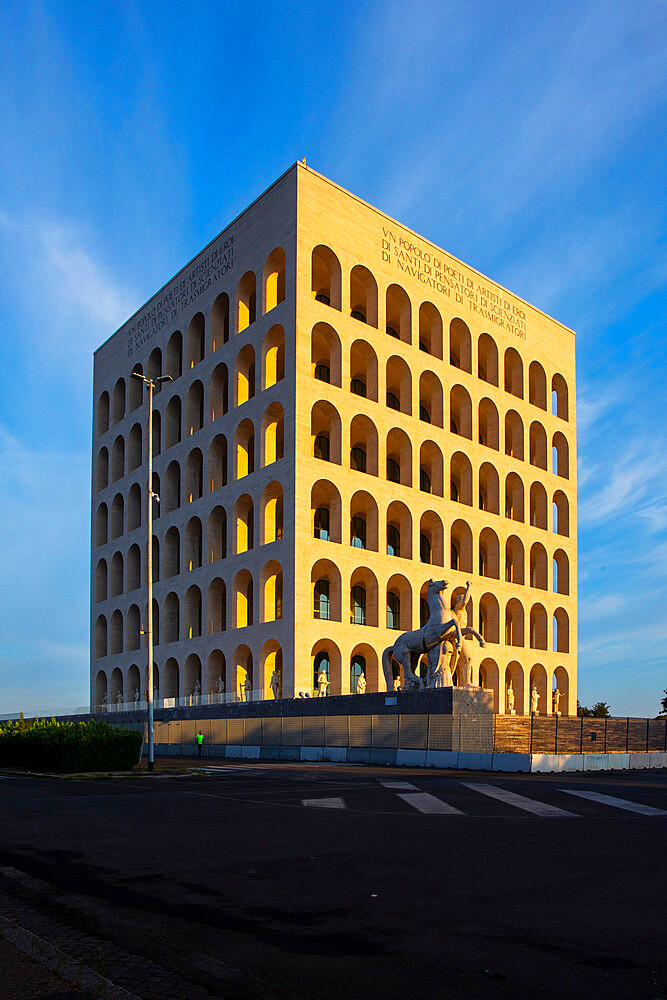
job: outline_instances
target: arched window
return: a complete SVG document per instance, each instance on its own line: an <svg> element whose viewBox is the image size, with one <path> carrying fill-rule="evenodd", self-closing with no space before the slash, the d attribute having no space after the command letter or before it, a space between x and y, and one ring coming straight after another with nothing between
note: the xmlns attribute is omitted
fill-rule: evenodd
<svg viewBox="0 0 667 1000"><path fill-rule="evenodd" d="M552 472L557 475L564 478L569 478L569 449L567 440L561 432L557 432L553 437L552 446Z"/></svg>
<svg viewBox="0 0 667 1000"><path fill-rule="evenodd" d="M140 407L143 401L143 381L137 378L130 378L128 385L128 393L129 411L131 412ZM143 376L143 368L141 364L136 364L133 369L133 374Z"/></svg>
<svg viewBox="0 0 667 1000"><path fill-rule="evenodd" d="M166 409L165 418L165 448L168 449L181 441L181 402L179 396L175 396L170 399Z"/></svg>
<svg viewBox="0 0 667 1000"><path fill-rule="evenodd" d="M350 351L350 391L355 394L378 402L378 362L377 357L373 349L367 341L359 339L352 344Z"/></svg>
<svg viewBox="0 0 667 1000"><path fill-rule="evenodd" d="M327 651L321 651L314 657L314 668L313 687L317 692L318 688L318 678L320 673L325 672L328 681L330 677L330 666L329 655Z"/></svg>
<svg viewBox="0 0 667 1000"><path fill-rule="evenodd" d="M351 657L350 668L350 691L352 694L356 694L359 678L363 675L366 679L366 660L363 655L356 653Z"/></svg>
<svg viewBox="0 0 667 1000"><path fill-rule="evenodd" d="M395 525L387 524L387 554L390 555L400 557L400 533L398 528Z"/></svg>
<svg viewBox="0 0 667 1000"><path fill-rule="evenodd" d="M283 492L281 484L275 481L266 486L262 494L261 503L262 544L269 544L283 538Z"/></svg>
<svg viewBox="0 0 667 1000"><path fill-rule="evenodd" d="M366 521L362 516L356 515L351 518L350 535L351 533L351 546L364 549L366 548L367 525Z"/></svg>
<svg viewBox="0 0 667 1000"><path fill-rule="evenodd" d="M552 414L564 420L568 421L568 390L567 383L561 374L554 374L552 381Z"/></svg>
<svg viewBox="0 0 667 1000"><path fill-rule="evenodd" d="M330 540L329 529L330 531L330 513L328 507L322 506L315 509L314 522L314 537L326 541Z"/></svg>
<svg viewBox="0 0 667 1000"><path fill-rule="evenodd" d="M472 373L472 360L471 335L469 329L463 320L459 318L454 318L450 324L450 364L469 373Z"/></svg>
<svg viewBox="0 0 667 1000"><path fill-rule="evenodd" d="M494 340L486 333L482 333L478 340L478 377L483 380L493 385L498 386L498 351Z"/></svg>
<svg viewBox="0 0 667 1000"><path fill-rule="evenodd" d="M313 617L317 619L330 620L330 594L329 581L326 579L319 579L315 582L313 594L314 594Z"/></svg>
<svg viewBox="0 0 667 1000"><path fill-rule="evenodd" d="M105 433L109 428L110 403L108 392L104 391L99 398L97 416L97 432L98 436Z"/></svg>
<svg viewBox="0 0 667 1000"><path fill-rule="evenodd" d="M251 420L247 419L239 424L235 433L234 444L235 466L235 477L237 480L254 473L254 427Z"/></svg>
<svg viewBox="0 0 667 1000"><path fill-rule="evenodd" d="M209 385L209 411L210 421L213 422L228 412L228 370L226 364L220 363L215 369L211 377Z"/></svg>
<svg viewBox="0 0 667 1000"><path fill-rule="evenodd" d="M420 536L420 562L430 564L431 562L431 543L428 535L421 531Z"/></svg>
<svg viewBox="0 0 667 1000"><path fill-rule="evenodd" d="M311 283L312 295L315 300L336 309L341 310L341 267L337 256L328 246L318 245L313 249L311 259Z"/></svg>
<svg viewBox="0 0 667 1000"><path fill-rule="evenodd" d="M545 429L539 422L535 421L530 425L529 438L529 460L531 465L547 470L547 438Z"/></svg>
<svg viewBox="0 0 667 1000"><path fill-rule="evenodd" d="M207 530L207 562L211 564L226 558L227 554L227 518L225 510L220 506L216 506L209 516Z"/></svg>
<svg viewBox="0 0 667 1000"><path fill-rule="evenodd" d="M169 374L174 381L182 375L182 335L180 331L175 331L171 336L167 346L166 359L166 374Z"/></svg>
<svg viewBox="0 0 667 1000"><path fill-rule="evenodd" d="M330 440L328 434L322 433L316 435L314 441L314 457L327 461L330 461Z"/></svg>
<svg viewBox="0 0 667 1000"><path fill-rule="evenodd" d="M115 424L121 421L125 415L125 379L119 378L115 385L113 395L113 423Z"/></svg>
<svg viewBox="0 0 667 1000"><path fill-rule="evenodd" d="M425 302L420 306L419 315L419 350L441 359L443 355L442 345L443 341L443 327L441 315L435 306L429 302Z"/></svg>
<svg viewBox="0 0 667 1000"><path fill-rule="evenodd" d="M255 353L253 348L250 344L246 344L242 349L237 356L235 366L235 406L238 407L254 397L255 393Z"/></svg>
<svg viewBox="0 0 667 1000"><path fill-rule="evenodd" d="M519 354L514 348L509 348L505 351L504 364L504 390L522 399L524 398L523 381L523 363Z"/></svg>
<svg viewBox="0 0 667 1000"><path fill-rule="evenodd" d="M398 284L391 284L386 290L386 331L389 335L401 340L406 343L411 344L411 304L407 293Z"/></svg>
<svg viewBox="0 0 667 1000"><path fill-rule="evenodd" d="M282 302L285 297L286 271L286 264L285 251L280 247L276 247L267 259L263 270L264 296L264 313L268 312Z"/></svg>
<svg viewBox="0 0 667 1000"><path fill-rule="evenodd" d="M237 287L236 298L236 332L239 333L246 329L249 325L255 322L256 316L256 278L254 272L248 270L241 278Z"/></svg>
<svg viewBox="0 0 667 1000"><path fill-rule="evenodd" d="M353 318L377 328L378 322L378 291L375 279L369 270L361 265L356 265L350 271L350 313Z"/></svg>
<svg viewBox="0 0 667 1000"><path fill-rule="evenodd" d="M190 387L187 398L186 407L186 422L187 434L191 436L201 429L204 423L204 388L202 382L197 379Z"/></svg>
<svg viewBox="0 0 667 1000"><path fill-rule="evenodd" d="M530 522L531 526L546 530L547 528L547 495L546 490L542 484L538 482L534 482L531 486L530 493Z"/></svg>
<svg viewBox="0 0 667 1000"><path fill-rule="evenodd" d="M192 368L197 364L202 361L205 355L205 321L202 313L197 313L190 322L187 333L186 340L187 368Z"/></svg>
<svg viewBox="0 0 667 1000"><path fill-rule="evenodd" d="M569 504L565 493L559 490L553 496L553 531L564 536L569 536Z"/></svg>
<svg viewBox="0 0 667 1000"><path fill-rule="evenodd" d="M386 463L386 476L387 480L396 483L401 483L401 470L398 462L395 458L388 457ZM429 491L430 493L430 486Z"/></svg>
<svg viewBox="0 0 667 1000"><path fill-rule="evenodd" d="M401 626L400 621L401 608L400 599L396 593L389 591L387 595L386 613L387 619L387 628L399 630Z"/></svg>
<svg viewBox="0 0 667 1000"><path fill-rule="evenodd" d="M217 296L212 308L210 319L211 341L211 351L217 350L229 341L229 298L227 294L223 292Z"/></svg>
<svg viewBox="0 0 667 1000"><path fill-rule="evenodd" d="M341 422L339 413L328 401L320 400L314 404L311 410L311 437L314 457L340 464L341 458Z"/></svg>
<svg viewBox="0 0 667 1000"><path fill-rule="evenodd" d="M367 469L367 457L366 452L361 446L355 446L351 448L350 455L350 469L366 473Z"/></svg>
<svg viewBox="0 0 667 1000"><path fill-rule="evenodd" d="M366 589L360 585L356 585L351 588L351 622L354 624L366 625Z"/></svg>
<svg viewBox="0 0 667 1000"><path fill-rule="evenodd" d="M529 367L529 402L534 405L546 411L547 407L547 391L546 374L541 364L536 361L532 361Z"/></svg>

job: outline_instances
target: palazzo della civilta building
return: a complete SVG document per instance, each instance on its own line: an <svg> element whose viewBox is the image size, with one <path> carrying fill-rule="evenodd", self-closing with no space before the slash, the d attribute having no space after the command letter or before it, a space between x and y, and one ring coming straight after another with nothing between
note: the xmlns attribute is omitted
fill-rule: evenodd
<svg viewBox="0 0 667 1000"><path fill-rule="evenodd" d="M96 351L94 367L91 604L91 705L129 701L146 688L147 456L147 393L132 372L173 377L154 396L153 440L154 472L153 600L157 698L172 699L219 692L235 698L248 676L253 698L270 697L270 675L277 669L285 698L314 690L318 671L328 670L331 694L353 693L362 670L370 692L385 689L380 656L401 631L421 626L428 578L448 580L452 599L472 582L469 622L485 636L486 647L477 649L473 681L493 690L495 711L503 713L511 679L517 714L528 713L533 683L540 694L540 713L552 711L551 689L558 685L562 714L576 714L577 670L575 412L575 349L574 332L299 162L282 176Z"/></svg>

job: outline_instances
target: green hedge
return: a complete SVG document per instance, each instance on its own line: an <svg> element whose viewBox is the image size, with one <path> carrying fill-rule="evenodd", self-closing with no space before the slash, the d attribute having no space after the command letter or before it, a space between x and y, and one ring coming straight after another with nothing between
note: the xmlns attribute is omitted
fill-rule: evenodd
<svg viewBox="0 0 667 1000"><path fill-rule="evenodd" d="M21 720L0 725L0 766L13 766L42 771L59 772L80 772L130 770L137 765L142 742L142 732L112 727L105 723L96 721L78 722L57 722L53 719L25 721Z"/></svg>

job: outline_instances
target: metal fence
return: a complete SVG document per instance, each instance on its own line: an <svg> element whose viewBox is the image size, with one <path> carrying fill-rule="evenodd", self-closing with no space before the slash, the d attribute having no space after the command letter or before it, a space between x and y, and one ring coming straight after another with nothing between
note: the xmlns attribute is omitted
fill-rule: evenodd
<svg viewBox="0 0 667 1000"><path fill-rule="evenodd" d="M155 723L155 741L157 745L172 746L194 744L195 733L202 730L206 745L242 745L281 747L368 747L394 749L443 750L458 749L466 728L465 717L434 715L369 715L355 715L183 720ZM492 728L489 716L486 749L490 751Z"/></svg>
<svg viewBox="0 0 667 1000"><path fill-rule="evenodd" d="M511 716L495 715L494 720L494 751L502 752L564 754L667 751L667 717L649 718L607 718L548 716Z"/></svg>

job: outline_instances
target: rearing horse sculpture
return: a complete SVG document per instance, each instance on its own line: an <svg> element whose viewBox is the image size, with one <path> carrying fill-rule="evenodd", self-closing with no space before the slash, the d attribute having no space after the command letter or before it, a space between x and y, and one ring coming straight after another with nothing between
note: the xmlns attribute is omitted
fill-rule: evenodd
<svg viewBox="0 0 667 1000"><path fill-rule="evenodd" d="M441 659L441 645L446 638L453 640L455 634L457 650L461 648L461 631L457 617L453 616L444 594L448 585L446 580L437 581L429 580L428 587L429 620L422 628L401 634L393 645L384 650L382 657L382 663L387 690L393 691L393 661L403 667L404 688L422 688L430 685L430 675ZM429 653L429 676L426 682L415 673L420 657L425 653ZM448 636L453 631L454 635Z"/></svg>

